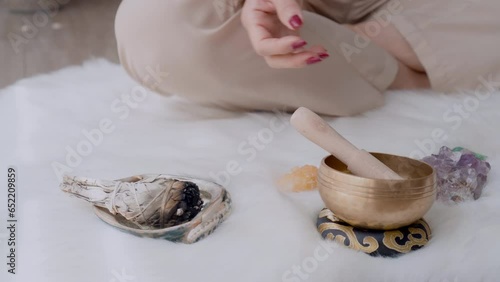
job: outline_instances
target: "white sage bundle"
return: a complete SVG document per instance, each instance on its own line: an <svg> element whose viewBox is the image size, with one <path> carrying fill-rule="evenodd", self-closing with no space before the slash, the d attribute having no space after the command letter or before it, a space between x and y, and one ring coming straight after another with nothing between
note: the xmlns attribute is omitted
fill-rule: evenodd
<svg viewBox="0 0 500 282"><path fill-rule="evenodd" d="M143 229L158 229L178 225L188 221L195 217L201 211L203 203L198 186L192 182L175 179L167 175L149 174L113 181L92 179L83 177L65 176L60 187L63 191L85 200L99 207L106 208L113 216L118 214Z"/></svg>

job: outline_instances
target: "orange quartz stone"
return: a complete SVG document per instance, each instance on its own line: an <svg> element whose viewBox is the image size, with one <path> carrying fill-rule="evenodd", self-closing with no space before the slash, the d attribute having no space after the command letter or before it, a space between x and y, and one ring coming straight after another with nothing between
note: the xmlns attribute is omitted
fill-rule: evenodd
<svg viewBox="0 0 500 282"><path fill-rule="evenodd" d="M277 184L280 190L288 192L298 192L314 190L317 188L317 183L318 167L311 165L305 165L305 166L293 168L290 172L282 176L277 182Z"/></svg>

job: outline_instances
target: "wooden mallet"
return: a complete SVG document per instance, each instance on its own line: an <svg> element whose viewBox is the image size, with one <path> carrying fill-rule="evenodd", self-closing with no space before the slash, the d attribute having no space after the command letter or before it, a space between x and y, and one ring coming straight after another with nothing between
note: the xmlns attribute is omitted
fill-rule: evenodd
<svg viewBox="0 0 500 282"><path fill-rule="evenodd" d="M360 150L352 144L337 132L322 118L307 108L301 107L295 111L291 118L291 123L298 132L311 141L327 151L347 165L349 170L355 175L362 177L377 179L388 179L401 180L403 178L365 150Z"/></svg>

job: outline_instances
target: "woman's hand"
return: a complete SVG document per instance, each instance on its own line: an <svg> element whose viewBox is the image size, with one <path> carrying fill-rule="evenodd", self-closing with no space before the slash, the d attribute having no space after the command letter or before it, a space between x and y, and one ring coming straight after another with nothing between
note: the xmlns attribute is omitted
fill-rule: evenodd
<svg viewBox="0 0 500 282"><path fill-rule="evenodd" d="M299 34L299 30L303 24L302 9L296 0L246 0L242 13L242 22L248 33L253 46L257 53L265 58L268 65L274 68L298 68L317 63L329 57L327 51L321 46L316 46L306 49L307 42L302 39Z"/></svg>

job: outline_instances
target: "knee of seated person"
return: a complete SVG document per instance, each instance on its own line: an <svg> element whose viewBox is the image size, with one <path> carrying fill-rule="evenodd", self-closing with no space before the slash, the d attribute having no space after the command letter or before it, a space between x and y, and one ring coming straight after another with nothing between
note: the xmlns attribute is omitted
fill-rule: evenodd
<svg viewBox="0 0 500 282"><path fill-rule="evenodd" d="M140 1L124 0L120 6L115 19L115 30L119 57L122 65L132 78L147 87L162 94L171 94L173 90L171 74L182 76L183 61L191 52L190 48L194 45L194 33L186 31L187 26L182 17L183 10L182 1L151 0L147 4Z"/></svg>
<svg viewBox="0 0 500 282"><path fill-rule="evenodd" d="M180 1L162 0L150 0L146 6L140 1L124 0L121 5L116 17L115 27L120 60L124 68L132 78L153 91L166 95L176 94L197 102L215 102L219 96L220 87L227 69L221 69L218 60L227 54L221 54L221 43L217 33L210 33L206 30L218 30L213 26L220 26L225 23L224 19L219 17L211 1L187 0ZM208 12L199 11L199 6L205 6ZM193 8L193 14L189 14L186 8Z"/></svg>

